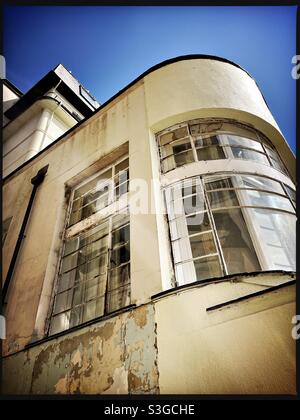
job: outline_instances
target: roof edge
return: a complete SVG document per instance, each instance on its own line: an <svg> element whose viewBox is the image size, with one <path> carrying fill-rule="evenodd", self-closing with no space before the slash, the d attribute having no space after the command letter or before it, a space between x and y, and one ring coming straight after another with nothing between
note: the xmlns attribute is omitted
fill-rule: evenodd
<svg viewBox="0 0 300 420"><path fill-rule="evenodd" d="M161 68L174 63L181 61L197 59L205 59L218 61L226 63L234 66L245 72L247 75L255 81L255 80L247 71L237 64L232 61L222 57L212 55L202 54L191 54L187 55L177 56L163 61L156 64L148 69L136 78L115 94L105 102L98 107L93 113L76 124L67 131L30 159L26 161L17 168L3 179L3 183L13 176L27 165L43 154L46 151L70 134L73 130L77 129L80 125L84 123L108 105L134 85L149 74ZM54 71L52 70L48 74Z"/></svg>

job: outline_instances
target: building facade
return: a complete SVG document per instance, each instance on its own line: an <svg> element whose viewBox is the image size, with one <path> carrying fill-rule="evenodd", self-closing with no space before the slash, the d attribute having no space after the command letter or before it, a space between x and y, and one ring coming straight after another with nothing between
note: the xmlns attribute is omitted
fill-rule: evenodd
<svg viewBox="0 0 300 420"><path fill-rule="evenodd" d="M3 343L3 392L14 394L296 394L295 342L291 334L295 305L295 160L256 83L247 72L232 62L215 56L183 56L160 64L149 70L88 116L6 176L3 187L3 218L6 228L3 249L3 278L7 282L4 304L7 335ZM16 254L16 246L25 219L26 233ZM30 217L25 213L34 188Z"/></svg>

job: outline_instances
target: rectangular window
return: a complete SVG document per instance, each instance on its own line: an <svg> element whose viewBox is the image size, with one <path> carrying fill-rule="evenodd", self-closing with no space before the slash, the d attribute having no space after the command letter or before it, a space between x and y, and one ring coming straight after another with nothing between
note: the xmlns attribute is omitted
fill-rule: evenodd
<svg viewBox="0 0 300 420"><path fill-rule="evenodd" d="M65 237L49 329L49 334L52 335L130 305L130 245L129 212L128 208L124 208L117 213L103 215L99 214L90 227L82 223L83 219L87 220L106 205L116 200L128 191L129 176L128 165L128 159L124 159L96 176L74 189L71 202L71 212L68 226L65 233ZM107 200L103 199L107 195Z"/></svg>
<svg viewBox="0 0 300 420"><path fill-rule="evenodd" d="M58 279L57 290L54 303L50 328L51 335L121 308L130 304L130 276L129 217L128 212L108 217L96 226L65 241Z"/></svg>
<svg viewBox="0 0 300 420"><path fill-rule="evenodd" d="M69 222L69 226L73 225L97 212L118 199L123 194L128 193L129 177L129 160L126 158L94 177L83 185L75 189L74 193Z"/></svg>

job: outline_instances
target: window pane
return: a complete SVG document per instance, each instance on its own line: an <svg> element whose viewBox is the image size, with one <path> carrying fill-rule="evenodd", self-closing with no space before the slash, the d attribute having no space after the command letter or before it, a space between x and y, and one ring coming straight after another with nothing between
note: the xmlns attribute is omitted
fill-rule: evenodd
<svg viewBox="0 0 300 420"><path fill-rule="evenodd" d="M202 234L190 237L190 241L192 252L193 258L195 258L210 254L217 253L216 249L213 236L212 233L206 233Z"/></svg>
<svg viewBox="0 0 300 420"><path fill-rule="evenodd" d="M188 231L187 227L186 218L185 216L181 217L169 222L171 239L174 240L184 237L188 235Z"/></svg>
<svg viewBox="0 0 300 420"><path fill-rule="evenodd" d="M206 209L205 199L203 194L199 195L199 194L183 198L183 203L184 211L186 215L198 212L203 211Z"/></svg>
<svg viewBox="0 0 300 420"><path fill-rule="evenodd" d="M186 137L188 134L187 128L185 125L184 127L178 128L174 130L164 134L160 136L160 145L163 146L171 142L172 141Z"/></svg>
<svg viewBox="0 0 300 420"><path fill-rule="evenodd" d="M130 288L129 286L125 286L111 292L107 294L107 312L111 312L117 310L130 304Z"/></svg>
<svg viewBox="0 0 300 420"><path fill-rule="evenodd" d="M242 214L241 209L231 209L229 210L222 210L214 211L213 214L217 232L229 274L248 272L257 271L261 269L249 234Z"/></svg>
<svg viewBox="0 0 300 420"><path fill-rule="evenodd" d="M126 171L129 166L129 160L128 158L122 161L118 164L115 167L115 175L119 174L121 171L121 173L124 172L125 169Z"/></svg>
<svg viewBox="0 0 300 420"><path fill-rule="evenodd" d="M186 284L191 283L197 280L196 275L194 263L193 261L192 261L184 263L178 264L175 265L175 271L177 284L180 286Z"/></svg>
<svg viewBox="0 0 300 420"><path fill-rule="evenodd" d="M83 310L83 322L85 322L103 315L104 313L104 297L102 297L95 300L93 300L85 304Z"/></svg>
<svg viewBox="0 0 300 420"><path fill-rule="evenodd" d="M251 140L245 137L242 137L230 134L227 134L222 136L224 140L224 144L226 144L232 146L238 146L250 148L254 149L258 151L264 152L264 151L261 144L257 141Z"/></svg>
<svg viewBox="0 0 300 420"><path fill-rule="evenodd" d="M248 127L242 125L238 123L233 124L226 122L222 124L222 127L220 131L222 133L227 135L225 136L236 136L241 138L245 138L254 140L258 140L258 138L256 132Z"/></svg>
<svg viewBox="0 0 300 420"><path fill-rule="evenodd" d="M191 250L191 247L190 242L188 237L187 237L177 240L172 243L174 258L174 262L177 263L188 260L193 258Z"/></svg>
<svg viewBox="0 0 300 420"><path fill-rule="evenodd" d="M116 230L112 233L112 246L113 248L116 247L123 245L129 241L130 230L129 229L129 224L127 224L127 225Z"/></svg>
<svg viewBox="0 0 300 420"><path fill-rule="evenodd" d="M205 179L205 187L206 191L218 189L222 189L233 188L231 177L220 177L210 176L206 178Z"/></svg>
<svg viewBox="0 0 300 420"><path fill-rule="evenodd" d="M202 258L194 261L196 273L196 276L197 280L201 280L208 279L216 277L219 277L223 275L220 265L219 261L218 256L212 256L210 257Z"/></svg>
<svg viewBox="0 0 300 420"><path fill-rule="evenodd" d="M277 158L275 159L271 157L270 156L271 163L274 168L285 173L286 173L286 170L282 163Z"/></svg>
<svg viewBox="0 0 300 420"><path fill-rule="evenodd" d="M80 252L76 252L78 253L71 254L68 256L64 257L62 261L61 272L63 273L68 271L85 262L85 260Z"/></svg>
<svg viewBox="0 0 300 420"><path fill-rule="evenodd" d="M54 314L56 314L67 310L71 308L72 304L73 292L72 288L71 290L61 293L56 295L54 309Z"/></svg>
<svg viewBox="0 0 300 420"><path fill-rule="evenodd" d="M244 191L244 192L247 196L250 205L266 207L277 208L289 211L294 212L294 209L288 198L287 198L270 193L266 192L251 190Z"/></svg>
<svg viewBox="0 0 300 420"><path fill-rule="evenodd" d="M97 192L94 196L94 198L99 197L93 201L91 198L91 204L84 205L84 207L80 207L79 210L73 211L73 207L72 209L72 213L71 213L69 225L72 225L79 222L79 221L84 219L99 211L108 205L110 201L110 195L107 191L104 193Z"/></svg>
<svg viewBox="0 0 300 420"><path fill-rule="evenodd" d="M195 147L198 148L208 146L218 146L220 143L218 136L214 135L213 136L205 137L196 137L195 140Z"/></svg>
<svg viewBox="0 0 300 420"><path fill-rule="evenodd" d="M176 168L176 165L173 154L172 156L168 157L169 158L165 158L161 161L162 171L164 173L165 173L172 170Z"/></svg>
<svg viewBox="0 0 300 420"><path fill-rule="evenodd" d="M288 195L293 202L293 203L296 208L296 191L291 188L288 186L284 184L285 188L286 191Z"/></svg>
<svg viewBox="0 0 300 420"><path fill-rule="evenodd" d="M90 181L75 190L69 222L69 226L73 225L84 219L89 217L109 205L112 201L117 199L128 191L129 185L129 167L128 169L129 159L127 158L117 164L114 168L114 178L112 180L113 168L108 170L94 178Z"/></svg>
<svg viewBox="0 0 300 420"><path fill-rule="evenodd" d="M62 267L61 271L66 272L70 270L75 268L76 266L80 266L88 261L93 259L97 256L107 251L108 245L107 240L107 236L99 240L92 243L82 248L78 251L63 258L62 263Z"/></svg>
<svg viewBox="0 0 300 420"><path fill-rule="evenodd" d="M50 335L55 334L65 330L69 328L70 311L61 314L53 317L51 321L50 330Z"/></svg>
<svg viewBox="0 0 300 420"><path fill-rule="evenodd" d="M272 180L268 178L260 176L240 175L242 176L237 177L238 185L240 187L252 188L257 189L262 189L277 192L281 194L285 194L284 193L283 189L280 183L274 180ZM241 179L241 182L239 182L239 179Z"/></svg>
<svg viewBox="0 0 300 420"><path fill-rule="evenodd" d="M161 149L161 156L163 159L163 168L164 172L171 170L175 168L194 161L193 154L191 148L191 142L189 136L180 140L173 141L173 142L167 145Z"/></svg>
<svg viewBox="0 0 300 420"><path fill-rule="evenodd" d="M227 190L221 191L223 190L220 191L208 192L208 197L212 208L217 208L226 207L239 206L239 203L237 199L236 194L234 190Z"/></svg>
<svg viewBox="0 0 300 420"><path fill-rule="evenodd" d="M127 244L125 245L120 247L112 250L111 252L110 263L111 268L117 267L118 266L129 261L130 257L130 251L129 244Z"/></svg>
<svg viewBox="0 0 300 420"><path fill-rule="evenodd" d="M105 253L90 261L85 265L86 277L88 279L98 276L105 273L107 269L107 253Z"/></svg>
<svg viewBox="0 0 300 420"><path fill-rule="evenodd" d="M84 195L89 191L95 189L100 191L107 182L107 181L111 179L112 175L112 171L111 169L103 173L89 182L85 184L81 187L75 190L74 196L74 200Z"/></svg>
<svg viewBox="0 0 300 420"><path fill-rule="evenodd" d="M96 227L92 229L91 229L85 233L75 237L76 238L71 238L66 240L65 244L64 255L67 255L87 245L92 242L96 241L96 240L101 238L108 234L108 224L109 223L105 222L100 224Z"/></svg>
<svg viewBox="0 0 300 420"><path fill-rule="evenodd" d="M101 185L101 189L94 190L89 192L82 197L82 206L80 207L84 207L91 203L97 201L95 202L99 203L105 200L102 199L101 201L101 197L108 194L108 192L110 189L110 185L106 184Z"/></svg>
<svg viewBox="0 0 300 420"><path fill-rule="evenodd" d="M250 213L256 227L263 250L268 261L269 269L296 270L296 216L274 210L262 209L250 209Z"/></svg>
<svg viewBox="0 0 300 420"><path fill-rule="evenodd" d="M84 299L86 302L95 298L99 296L103 296L105 294L106 286L106 282L107 276L105 275L101 275L103 276L96 277L88 281L84 284L84 294L85 298Z"/></svg>
<svg viewBox="0 0 300 420"><path fill-rule="evenodd" d="M82 272L77 269L75 269L63 274L59 277L58 286L58 293L64 291L73 287L75 283L83 279Z"/></svg>
<svg viewBox="0 0 300 420"><path fill-rule="evenodd" d="M84 301L84 284L80 283L72 290L73 294L73 297L72 306L74 306L82 304Z"/></svg>
<svg viewBox="0 0 300 420"><path fill-rule="evenodd" d="M81 306L77 307L76 307L71 310L70 315L69 328L71 328L78 325L82 322L82 317L83 307Z"/></svg>
<svg viewBox="0 0 300 420"><path fill-rule="evenodd" d="M129 223L130 218L129 220L128 208L125 208L123 212L113 216L112 221L112 228L113 230L118 228L125 224Z"/></svg>
<svg viewBox="0 0 300 420"><path fill-rule="evenodd" d="M116 196L118 199L123 193L124 195L127 191L128 193L129 184L128 179L129 181L129 169L128 167L129 163L129 159L126 159L116 166L115 171L115 176L114 181Z"/></svg>
<svg viewBox="0 0 300 420"><path fill-rule="evenodd" d="M218 146L210 146L212 147L198 148L197 151L198 160L202 161L203 160L210 160L225 159L225 155L222 147Z"/></svg>
<svg viewBox="0 0 300 420"><path fill-rule="evenodd" d="M175 155L180 153L185 152L191 149L191 142L189 137L187 137L187 138L173 142L171 145L172 149L171 153Z"/></svg>
<svg viewBox="0 0 300 420"><path fill-rule="evenodd" d="M183 165L194 162L194 158L193 155L192 150L188 150L190 151L179 153L181 154L174 154L174 158L176 166L177 167L183 166Z"/></svg>
<svg viewBox="0 0 300 420"><path fill-rule="evenodd" d="M166 188L165 193L166 198L166 202L169 203L172 201L183 198L183 197L195 194L203 195L203 191L201 183L200 177L192 177L194 178L189 178L179 182L174 185L170 187Z"/></svg>
<svg viewBox="0 0 300 420"><path fill-rule="evenodd" d="M171 239L174 240L193 234L207 231L211 229L209 218L207 212L203 212L187 217L183 217L173 220L175 221L170 221L170 229Z"/></svg>
<svg viewBox="0 0 300 420"><path fill-rule="evenodd" d="M80 236L78 236L74 238L69 239L71 240L66 240L65 245L64 251L64 255L67 255L76 251L77 251L80 246Z"/></svg>
<svg viewBox="0 0 300 420"><path fill-rule="evenodd" d="M238 147L233 147L231 148L234 158L249 160L251 160L268 165L270 166L267 158L265 155L258 152Z"/></svg>
<svg viewBox="0 0 300 420"><path fill-rule="evenodd" d="M127 193L129 190L129 181L119 184L117 184L117 187L115 189L115 194L117 199L122 195Z"/></svg>
<svg viewBox="0 0 300 420"><path fill-rule="evenodd" d="M98 192L97 196L98 195L97 199L94 201L91 199L92 202L81 209L81 220L88 217L93 214L107 206L109 202L109 194L107 193L99 194Z"/></svg>
<svg viewBox="0 0 300 420"><path fill-rule="evenodd" d="M196 233L204 232L210 230L211 228L209 217L207 212L201 212L203 213L198 213L194 215L187 217L186 216L186 221L189 235Z"/></svg>
<svg viewBox="0 0 300 420"><path fill-rule="evenodd" d="M110 270L109 274L108 285L108 290L109 292L116 289L120 287L122 287L129 283L130 279L130 265L128 264L117 268Z"/></svg>

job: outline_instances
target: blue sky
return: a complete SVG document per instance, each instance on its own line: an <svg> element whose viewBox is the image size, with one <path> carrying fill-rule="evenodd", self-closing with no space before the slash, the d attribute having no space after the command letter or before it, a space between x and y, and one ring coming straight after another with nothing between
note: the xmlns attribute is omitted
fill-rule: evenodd
<svg viewBox="0 0 300 420"><path fill-rule="evenodd" d="M244 68L256 79L275 118L291 147L295 152L296 134L296 83L291 76L291 59L296 53L296 6L242 7L171 6L167 7L123 6L108 7L98 6L62 6L58 7L14 6L4 6L3 48L7 66L6 73L9 80L25 92L51 69L59 63L64 64L83 85L102 103L150 67L166 59L181 55L192 54L207 54L221 56L236 62Z"/></svg>

